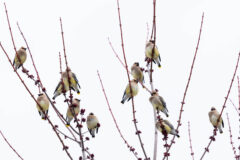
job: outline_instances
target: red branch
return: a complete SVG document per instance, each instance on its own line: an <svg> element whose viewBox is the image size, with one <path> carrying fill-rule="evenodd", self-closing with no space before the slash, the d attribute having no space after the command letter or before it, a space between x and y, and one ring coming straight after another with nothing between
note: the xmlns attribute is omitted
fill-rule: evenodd
<svg viewBox="0 0 240 160"><path fill-rule="evenodd" d="M130 89L130 91L132 98L132 104L133 120L136 132L137 135L142 149L144 155L146 160L150 159L148 158L145 150L144 145L141 138L140 133L142 132L138 129L137 124L137 122L135 114L136 112L134 104L134 98L132 92L132 88L131 86L129 73L128 68L126 57L124 46L123 35L122 26L120 13L119 0L117 0L118 14L119 21L120 31L121 36L122 48L123 55L125 64L125 68L127 73L128 81Z"/></svg>
<svg viewBox="0 0 240 160"><path fill-rule="evenodd" d="M0 42L0 46L3 51L5 54L9 62L17 75L20 80L24 86L25 88L36 103L41 109L41 106L37 101L27 86L21 77L18 73L16 69L14 67L7 53ZM66 153L71 160L73 160L73 159L67 149L69 148L66 146L56 130L56 128L51 121L47 115L45 115L45 116L49 123L52 127L52 128L56 134L61 143L63 147L63 151L64 149ZM45 114L44 111L43 113Z"/></svg>
<svg viewBox="0 0 240 160"><path fill-rule="evenodd" d="M52 102L47 93L45 88L44 87L42 83L37 69L32 55L30 48L24 35L18 23L17 24L17 25L21 35L22 35L22 37L24 40L29 52L32 62L33 65L36 73L37 75L37 79L39 80L34 80L33 78L31 79L35 81L35 85L36 84L40 83L39 87L41 87L43 92L44 92L51 104L54 109L54 110L61 121L64 125L65 126L64 120L65 120L61 115L57 108L56 107ZM67 127L66 127L74 138L75 138L75 137L71 130ZM73 127L72 129L74 130Z"/></svg>
<svg viewBox="0 0 240 160"><path fill-rule="evenodd" d="M238 110L239 120L240 122L240 89L239 76L237 76L238 82L238 91L239 105ZM237 160L240 160L240 143L238 147L239 153L238 157L239 159ZM239 135L238 140L240 140L240 123L239 126Z"/></svg>
<svg viewBox="0 0 240 160"><path fill-rule="evenodd" d="M190 148L191 152L192 160L194 160L194 154L192 144L191 134L190 129L190 123L188 120L188 132L189 140Z"/></svg>
<svg viewBox="0 0 240 160"><path fill-rule="evenodd" d="M238 160L238 157L236 153L236 148L234 147L234 143L232 139L232 134L230 122L229 117L227 112L226 114L229 128L230 144L231 144L234 155L234 156L236 159L237 160Z"/></svg>
<svg viewBox="0 0 240 160"><path fill-rule="evenodd" d="M111 107L106 94L105 91L101 77L99 73L99 71L97 71L98 77L99 77L99 81L100 81L103 93L105 97L106 103L107 101L108 108L114 121L116 127L122 139L127 146L137 159L138 159L137 152L135 152L135 148L130 145L129 144L122 134L120 129L118 125L114 115L112 111Z"/></svg>
<svg viewBox="0 0 240 160"><path fill-rule="evenodd" d="M183 107L185 103L185 99L187 92L190 82L191 78L194 65L198 49L200 41L202 30L203 22L204 18L204 14L203 12L202 16L200 29L198 39L196 48L193 60L191 67L190 73L189 75L187 84L185 89L183 98L181 104L180 112L179 114L179 118L177 122L178 123L176 129L177 132L179 132L179 128L181 125L181 121L183 109ZM171 148L171 147L175 141L174 141L176 136L174 135L171 141L170 146L168 149L168 153L169 151ZM166 158L164 157L163 157L163 160Z"/></svg>
<svg viewBox="0 0 240 160"><path fill-rule="evenodd" d="M228 98L231 91L232 85L237 71L240 57L240 53L239 51L237 62L235 69L230 85L229 89L227 93L227 96L225 98L224 103L222 107L222 109L218 118L216 126L218 126L218 124L220 121L221 115L222 117L223 112L226 107L226 105L225 107ZM216 127L214 130L214 134L210 137L210 141L207 147L206 147L204 152L200 160L202 160L206 153L207 152L209 152L209 148L213 140L214 141L215 141L216 131Z"/></svg>
<svg viewBox="0 0 240 160"><path fill-rule="evenodd" d="M112 50L116 57L122 65L125 69L126 68L124 64L120 58L119 57L117 53L112 45L112 44L109 38L108 39L109 44L112 49ZM144 89L146 89L147 92L151 94L150 88L149 90L141 81L138 82L141 84ZM129 70L128 72L130 72Z"/></svg>
<svg viewBox="0 0 240 160"><path fill-rule="evenodd" d="M79 135L82 148L82 152L83 160L86 160L85 149L84 144L83 137L81 129L81 126L78 121L77 117L74 112L73 109L71 109L73 94L71 92L71 84L69 72L70 71L69 68L67 60L66 50L65 46L64 35L62 21L61 16L60 18L60 22L61 30L62 40L63 46L64 56L66 67L67 74L68 76L69 89L70 95L69 93L70 103L70 109L72 113L73 116L74 114L74 119L77 124L78 129L79 131Z"/></svg>
<svg viewBox="0 0 240 160"><path fill-rule="evenodd" d="M236 106L230 98L229 99L230 101L233 106L238 114L239 114L239 112Z"/></svg>
<svg viewBox="0 0 240 160"><path fill-rule="evenodd" d="M12 146L8 141L1 131L0 129L0 133L3 138L8 145L17 155L20 159L24 160Z"/></svg>
<svg viewBox="0 0 240 160"><path fill-rule="evenodd" d="M38 81L39 82L41 86L38 86L42 88L42 90L45 90L45 88L44 88L40 79L40 77L38 71L34 62L32 54L29 46L23 33L18 23L17 24L18 28L20 33L21 34L23 39L24 39L26 45L31 58L32 63L36 73Z"/></svg>

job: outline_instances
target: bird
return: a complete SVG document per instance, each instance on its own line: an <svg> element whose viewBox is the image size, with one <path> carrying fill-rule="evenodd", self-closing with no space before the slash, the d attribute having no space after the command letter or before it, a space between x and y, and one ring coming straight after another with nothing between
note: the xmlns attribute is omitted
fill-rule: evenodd
<svg viewBox="0 0 240 160"><path fill-rule="evenodd" d="M180 137L177 132L174 128L172 124L167 120L163 120L161 117L160 120L156 123L156 127L160 132L164 134L164 130L166 134L171 134L177 136L178 138Z"/></svg>
<svg viewBox="0 0 240 160"><path fill-rule="evenodd" d="M68 83L64 82L65 81L60 81L57 86L54 92L53 100L54 98L55 100L55 98L63 93L63 89L65 92L69 91L69 87ZM64 86L64 90L63 88Z"/></svg>
<svg viewBox="0 0 240 160"><path fill-rule="evenodd" d="M211 122L214 127L219 129L220 133L222 134L223 132L222 127L224 127L224 123L222 118L221 116L218 123L218 119L220 115L218 111L217 111L215 107L212 107L210 112L208 113L210 122Z"/></svg>
<svg viewBox="0 0 240 160"><path fill-rule="evenodd" d="M43 120L46 120L48 113L49 105L49 101L45 94L41 93L39 95L38 93L37 103L36 105L39 113Z"/></svg>
<svg viewBox="0 0 240 160"><path fill-rule="evenodd" d="M87 127L89 132L94 139L95 135L95 130L97 134L98 132L98 130L100 126L99 122L97 118L94 114L95 113L89 113L89 115L87 117Z"/></svg>
<svg viewBox="0 0 240 160"><path fill-rule="evenodd" d="M131 74L135 80L140 81L142 83L144 83L144 77L143 72L139 66L139 64L140 63L136 62L132 65L131 70Z"/></svg>
<svg viewBox="0 0 240 160"><path fill-rule="evenodd" d="M66 70L66 71L62 73L62 77L64 82L64 84L68 84L69 86L68 82L69 84L68 76L69 74L70 82L70 89L74 90L74 91L78 93L76 94L80 94L80 93L79 89L81 88L78 80L76 76L71 70L68 66Z"/></svg>
<svg viewBox="0 0 240 160"><path fill-rule="evenodd" d="M155 44L154 53L151 52L153 52L154 42L155 41L151 40L147 42L145 48L145 56L150 59L152 59L154 63L157 63L159 68L161 67L161 63L160 65L161 59L160 54L158 50L156 45Z"/></svg>
<svg viewBox="0 0 240 160"><path fill-rule="evenodd" d="M72 103L68 108L66 116L66 120L67 122L66 126L69 127L70 125L70 123L74 117L78 115L80 111L80 100L76 98L74 99L73 99Z"/></svg>
<svg viewBox="0 0 240 160"><path fill-rule="evenodd" d="M129 101L130 99L138 94L138 89L139 91L138 85L138 81L134 79L130 81L131 86L132 90L132 95L131 93L129 83L127 86L124 92L121 103L124 104L126 100Z"/></svg>
<svg viewBox="0 0 240 160"><path fill-rule="evenodd" d="M157 111L157 112L161 111L167 116L165 117L169 117L168 113L168 109L167 108L166 103L162 97L160 96L159 95L156 91L153 91L150 98L149 99L149 100L152 105Z"/></svg>
<svg viewBox="0 0 240 160"><path fill-rule="evenodd" d="M16 70L21 67L26 60L27 56L26 49L25 47L21 47L17 52L13 61L13 65L15 69Z"/></svg>
<svg viewBox="0 0 240 160"><path fill-rule="evenodd" d="M54 99L58 96L63 93L63 85L64 87L65 92L69 91L69 89L71 89L77 92L77 94L81 94L80 93L79 89L81 88L75 74L72 71L71 73L71 69L68 67L65 72L62 73L62 77L61 81L58 84L54 92L54 96L53 99ZM69 85L68 74L70 78L70 84L71 84L69 88Z"/></svg>

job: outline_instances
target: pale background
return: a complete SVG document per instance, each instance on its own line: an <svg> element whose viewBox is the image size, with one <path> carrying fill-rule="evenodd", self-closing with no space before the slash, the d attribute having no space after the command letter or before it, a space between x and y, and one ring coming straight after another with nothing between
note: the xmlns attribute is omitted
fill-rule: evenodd
<svg viewBox="0 0 240 160"><path fill-rule="evenodd" d="M96 71L100 71L111 106L122 132L130 144L134 146L142 157L142 152L133 126L132 119L131 103L120 104L127 81L126 72L114 55L108 43L108 36L122 59L122 57L118 17L116 0L66 1L54 1L6 0L17 48L25 45L17 29L16 22L18 21L28 41L43 83L51 96L60 78L59 69L58 52L63 50L60 32L59 17L62 16L65 35L66 49L70 66L77 75L81 86L81 95L76 97L81 98L81 107L86 108L87 114L92 111L97 115L101 125L99 132L95 139L85 143L95 155L96 160L108 160L112 159L123 160L135 159L121 139L116 129L107 107L99 82ZM163 68L159 69L154 65L154 85L166 101L170 116L169 120L176 126L180 108L180 103L182 99L198 37L202 12L205 11L205 17L199 50L184 108L180 138L176 139L176 143L171 150L169 160L191 159L187 131L187 122L191 121L191 130L195 159L199 159L209 141L209 137L212 133L213 128L208 119L208 112L213 105L220 111L230 84L240 47L240 19L239 0L166 0L157 2L157 44L161 54ZM35 104L13 71L2 51L0 51L0 71L1 75L0 84L1 91L0 120L0 128L14 147L22 156L26 160L48 160L53 159L64 160L68 158L62 150L62 146L49 125L39 117ZM147 22L151 28L152 18L152 0L120 0L125 46L128 64L132 65L134 61L139 61L141 66L145 66L144 57L144 51L147 32ZM211 145L210 152L205 156L205 160L233 159L233 152L230 145L227 121L225 113L229 112L232 125L233 137L236 145L239 128L238 116L232 105L228 102L223 117L225 124L224 133L217 136L217 141ZM142 132L142 137L148 156L152 157L153 151L153 132L154 128L152 107L148 100L149 94L140 87L140 91L135 100L139 128ZM0 40L10 55L12 60L14 56L14 51L11 42L4 10L3 1L0 2ZM0 136L0 160L14 160L18 158L7 145ZM79 147L71 141L65 140L74 159L78 159L81 154ZM59 110L65 115L67 107L63 102L63 97L61 96L56 99ZM230 97L238 105L237 87L235 80ZM159 134L158 160L162 159L163 149L162 135ZM49 113L55 124L59 124L60 128L65 131L64 127L60 123L51 107ZM23 78L36 96L38 91L31 80ZM24 66L34 73L29 56ZM149 81L146 74L147 87Z"/></svg>

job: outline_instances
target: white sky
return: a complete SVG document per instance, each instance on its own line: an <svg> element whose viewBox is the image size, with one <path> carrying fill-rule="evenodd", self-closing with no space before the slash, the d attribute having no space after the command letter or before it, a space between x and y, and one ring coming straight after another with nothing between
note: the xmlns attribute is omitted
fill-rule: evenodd
<svg viewBox="0 0 240 160"><path fill-rule="evenodd" d="M25 45L17 29L16 22L18 21L28 41L43 83L51 96L60 78L59 69L58 52L63 50L60 32L59 17L62 16L68 60L72 69L76 73L82 87L80 96L76 95L81 101L81 106L87 110L87 114L92 111L97 115L101 125L99 132L95 139L85 143L95 155L96 160L125 159L135 159L128 150L118 134L107 107L99 82L96 71L100 71L111 106L124 136L137 150L141 157L143 157L132 121L131 103L120 104L127 81L126 72L114 55L107 40L109 36L120 57L122 56L116 0L68 1L54 1L6 0L17 48ZM176 126L181 102L197 41L202 12L205 11L205 17L199 50L186 100L182 121L183 125L180 129L180 138L176 140L176 144L172 147L169 160L191 159L187 131L187 121L191 121L191 130L195 159L199 159L209 141L209 137L212 133L213 128L208 119L208 112L213 105L220 110L224 101L234 70L239 50L240 39L239 0L169 0L167 1L157 1L157 44L161 54L163 68L159 69L154 65L154 85L166 101L170 116L169 120ZM0 50L0 71L1 75L0 84L1 91L0 120L0 128L11 143L25 160L57 159L62 160L68 159L53 131L46 121L42 121L38 114L35 103L28 94L11 68L4 54ZM152 1L146 0L120 0L125 46L128 64L132 66L133 62L139 61L141 66L145 66L144 57L144 52L147 30L147 22L151 27L152 19ZM224 133L217 136L217 141L211 145L210 152L205 156L205 160L233 159L233 153L229 140L228 124L225 113L229 113L232 124L233 137L236 147L238 146L237 139L239 129L238 115L231 104L227 102L227 107L223 115L225 123ZM152 157L153 151L153 131L154 127L152 107L148 100L149 94L140 87L140 91L135 100L139 128L142 132L142 137L148 156ZM3 1L0 2L0 40L13 60L14 54L4 10ZM0 137L0 159L9 160L19 159ZM71 141L66 140L70 152L76 160L81 154L79 147ZM65 115L67 108L61 95L57 100L57 105L60 111ZM56 117L51 107L49 113L52 120L65 132L65 128ZM230 97L238 105L237 92L237 85L235 80ZM159 134L158 160L162 160L163 148L162 135ZM31 81L24 76L25 81L36 96L38 91ZM24 66L34 73L29 56ZM146 82L149 87L149 80L146 73Z"/></svg>

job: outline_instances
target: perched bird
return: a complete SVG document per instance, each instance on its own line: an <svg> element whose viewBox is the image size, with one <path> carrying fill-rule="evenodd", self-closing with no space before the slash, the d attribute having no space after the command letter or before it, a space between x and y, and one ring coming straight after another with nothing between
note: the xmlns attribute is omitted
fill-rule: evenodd
<svg viewBox="0 0 240 160"><path fill-rule="evenodd" d="M220 133L223 133L222 128L223 126L224 128L224 123L222 119L222 117L220 117L218 124L217 121L220 115L218 111L217 111L215 107L212 107L210 112L208 113L210 122L211 122L214 127L219 129Z"/></svg>
<svg viewBox="0 0 240 160"><path fill-rule="evenodd" d="M132 96L131 93L129 83L127 86L124 92L121 103L122 103L123 105L126 100L129 101L132 97L133 95L133 97L137 95L138 93L138 89L139 91L138 86L138 81L136 80L131 80L130 82L132 90Z"/></svg>
<svg viewBox="0 0 240 160"><path fill-rule="evenodd" d="M64 86L64 90L65 92L69 91L69 84L63 81L64 82L60 81L57 86L54 92L54 94L53 99L54 99L58 96L63 93L63 88Z"/></svg>
<svg viewBox="0 0 240 160"><path fill-rule="evenodd" d="M143 83L144 83L144 77L143 72L139 66L139 64L140 63L136 62L132 65L131 70L131 74L135 80L139 81Z"/></svg>
<svg viewBox="0 0 240 160"><path fill-rule="evenodd" d="M94 136L95 138L95 129L97 134L98 133L98 129L100 126L99 122L96 116L92 113L90 113L87 117L87 127L89 131L89 132L93 138Z"/></svg>
<svg viewBox="0 0 240 160"><path fill-rule="evenodd" d="M148 42L147 43L145 49L145 54L147 58L152 59L153 59L153 62L158 64L159 69L161 66L160 62L161 62L160 54L158 50L156 45L155 44L154 53L152 53L154 45L153 41L151 40Z"/></svg>
<svg viewBox="0 0 240 160"><path fill-rule="evenodd" d="M17 54L16 54L14 59L13 62L14 67L16 70L21 67L26 60L27 57L26 48L22 47L17 51Z"/></svg>
<svg viewBox="0 0 240 160"><path fill-rule="evenodd" d="M46 120L47 117L46 117L48 114L49 105L49 101L45 94L42 93L38 94L37 103L37 105L36 103L37 107L39 113L43 120ZM40 104L40 108L39 106Z"/></svg>
<svg viewBox="0 0 240 160"><path fill-rule="evenodd" d="M180 137L177 132L174 128L172 124L167 120L159 119L161 120L156 123L156 128L161 132L164 134L163 130L164 131L165 131L166 134L171 134L177 136L178 138Z"/></svg>
<svg viewBox="0 0 240 160"><path fill-rule="evenodd" d="M77 94L81 94L80 93L79 89L81 88L79 84L79 82L76 76L72 71L71 73L71 69L68 67L65 72L62 73L62 77L65 85L66 84L69 85L68 76L68 74L70 78L70 82L71 86L70 84L70 89L75 90L73 91L77 92ZM68 69L68 73L67 71Z"/></svg>
<svg viewBox="0 0 240 160"><path fill-rule="evenodd" d="M70 123L73 118L79 114L80 110L80 100L76 98L73 100L73 101L71 106L69 106L67 111L66 118L67 123L66 125L67 127L70 126Z"/></svg>
<svg viewBox="0 0 240 160"><path fill-rule="evenodd" d="M168 110L166 104L166 103L162 97L160 96L159 95L156 91L153 91L151 95L152 95L149 99L149 100L152 105L157 111L158 113L159 111L159 110L163 112L166 116L166 117L170 116L168 114Z"/></svg>
<svg viewBox="0 0 240 160"><path fill-rule="evenodd" d="M78 80L76 77L76 76L73 72L72 73L70 68L69 67L68 69L68 73L66 69L66 71L62 73L62 81L59 82L54 92L54 96L53 99L54 99L58 96L63 93L63 87L62 82L63 80L64 88L65 92L69 91L69 88L77 92L79 94L80 94L80 90L79 92L80 86ZM70 80L71 86L69 87L68 74L70 78Z"/></svg>

